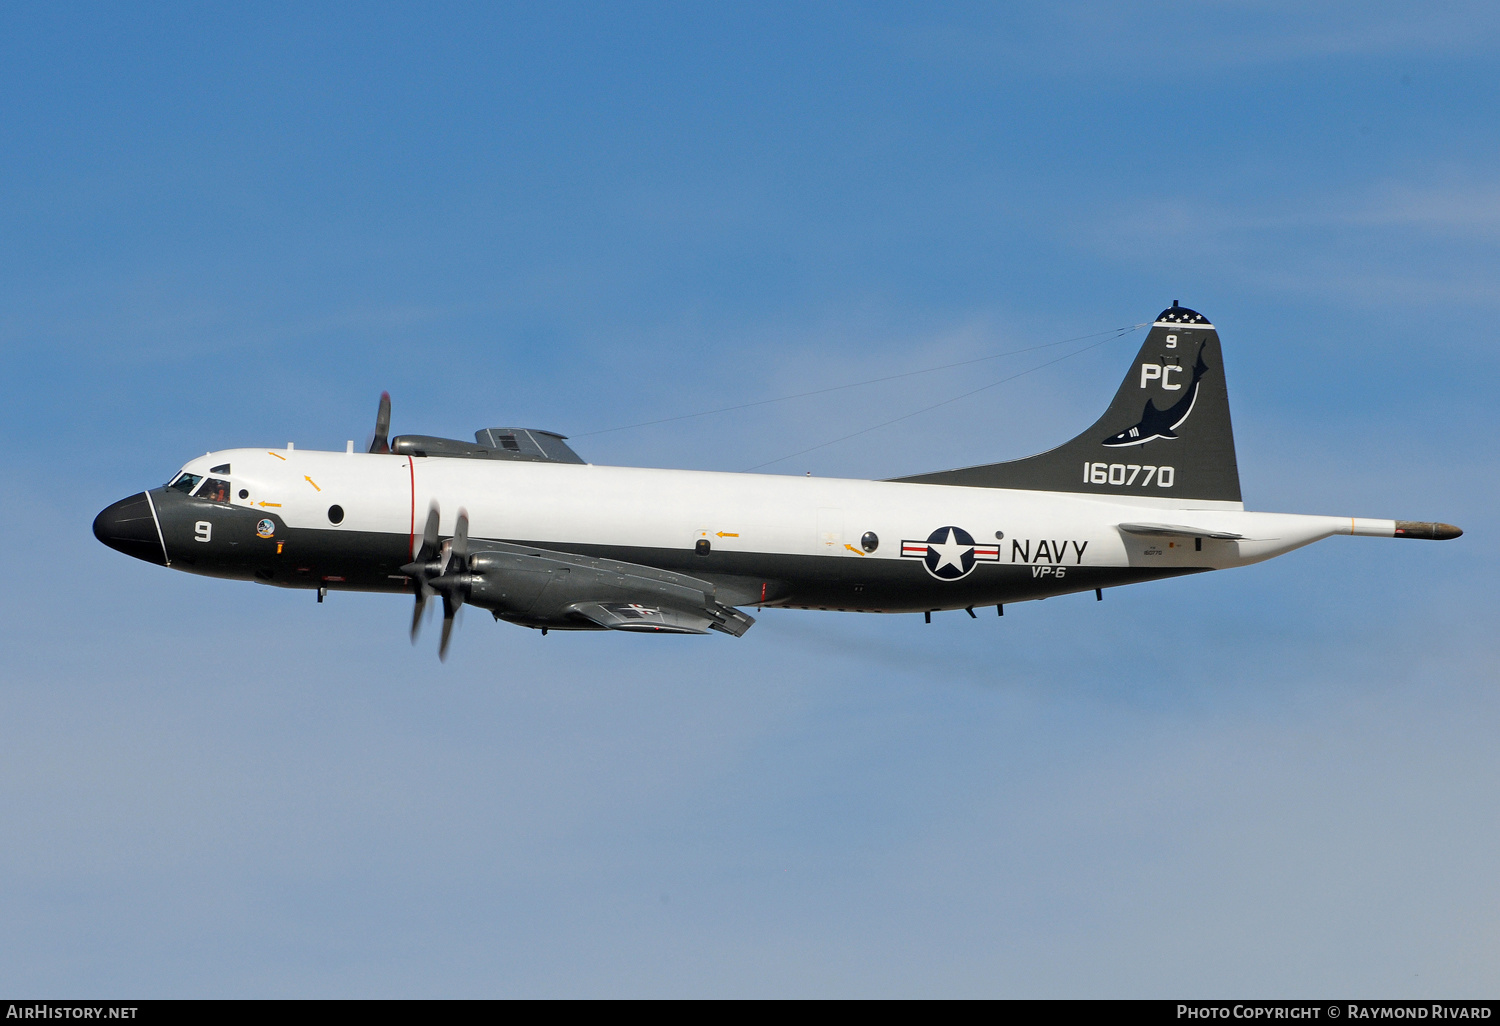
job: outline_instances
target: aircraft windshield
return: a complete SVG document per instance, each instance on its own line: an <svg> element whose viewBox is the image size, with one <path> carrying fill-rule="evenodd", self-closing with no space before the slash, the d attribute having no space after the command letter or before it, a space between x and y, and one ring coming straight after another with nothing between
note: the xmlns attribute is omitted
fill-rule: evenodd
<svg viewBox="0 0 1500 1026"><path fill-rule="evenodd" d="M177 490L189 495L202 479L200 475L194 475L186 473L182 473L175 479L171 483L168 487L173 490Z"/></svg>
<svg viewBox="0 0 1500 1026"><path fill-rule="evenodd" d="M204 481L196 494L197 498L218 502L228 502L230 494L230 483L224 480L210 477Z"/></svg>

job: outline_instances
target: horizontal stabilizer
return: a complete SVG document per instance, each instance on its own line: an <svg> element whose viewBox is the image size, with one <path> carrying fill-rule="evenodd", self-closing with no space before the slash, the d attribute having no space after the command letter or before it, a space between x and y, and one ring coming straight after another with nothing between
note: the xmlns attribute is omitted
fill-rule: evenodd
<svg viewBox="0 0 1500 1026"><path fill-rule="evenodd" d="M1217 532L1188 526L1153 523L1124 523L1118 525L1119 530L1127 533L1139 535L1166 536L1203 537L1221 540L1245 540L1245 535L1228 532Z"/></svg>

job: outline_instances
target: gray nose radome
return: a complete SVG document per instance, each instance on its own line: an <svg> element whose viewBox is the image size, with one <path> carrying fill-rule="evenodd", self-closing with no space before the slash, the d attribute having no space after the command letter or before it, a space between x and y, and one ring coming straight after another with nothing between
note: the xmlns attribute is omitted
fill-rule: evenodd
<svg viewBox="0 0 1500 1026"><path fill-rule="evenodd" d="M167 565L163 545L151 505L146 494L142 492L112 504L99 513L93 524L94 535L105 545L131 556L160 565Z"/></svg>

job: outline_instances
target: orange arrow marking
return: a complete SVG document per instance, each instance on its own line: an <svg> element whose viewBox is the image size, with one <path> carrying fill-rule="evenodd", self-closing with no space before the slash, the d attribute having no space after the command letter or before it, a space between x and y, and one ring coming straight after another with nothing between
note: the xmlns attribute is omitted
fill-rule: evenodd
<svg viewBox="0 0 1500 1026"><path fill-rule="evenodd" d="M728 537L739 537L739 533L717 532L717 536L721 538Z"/></svg>
<svg viewBox="0 0 1500 1026"><path fill-rule="evenodd" d="M261 507L275 507L279 508L282 504L273 502L261 501L262 502L252 503Z"/></svg>
<svg viewBox="0 0 1500 1026"><path fill-rule="evenodd" d="M861 556L867 555L862 551L845 542L844 547L851 552Z"/></svg>
<svg viewBox="0 0 1500 1026"><path fill-rule="evenodd" d="M317 491L321 492L321 488L312 480L310 476L305 475L304 478L307 482L313 486Z"/></svg>
<svg viewBox="0 0 1500 1026"><path fill-rule="evenodd" d="M275 452L269 451L268 450L268 454L276 458L286 461L285 457Z"/></svg>

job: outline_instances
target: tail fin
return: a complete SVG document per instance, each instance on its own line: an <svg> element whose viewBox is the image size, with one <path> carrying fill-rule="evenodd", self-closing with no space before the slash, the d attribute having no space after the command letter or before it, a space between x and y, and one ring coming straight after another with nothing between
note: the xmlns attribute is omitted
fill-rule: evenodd
<svg viewBox="0 0 1500 1026"><path fill-rule="evenodd" d="M1104 415L1084 433L1055 449L1023 459L895 479L902 482L1241 502L1241 495L1222 357L1217 332L1205 316L1175 303L1155 320L1137 357Z"/></svg>

